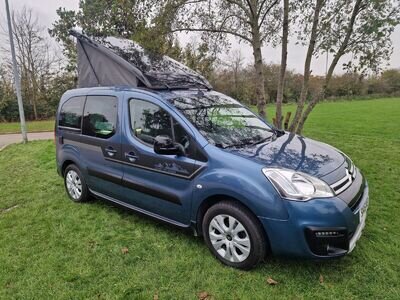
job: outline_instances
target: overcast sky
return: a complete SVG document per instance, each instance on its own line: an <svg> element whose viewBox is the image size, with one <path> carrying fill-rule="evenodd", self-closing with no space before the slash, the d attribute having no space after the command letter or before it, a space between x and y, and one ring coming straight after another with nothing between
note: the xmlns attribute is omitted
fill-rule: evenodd
<svg viewBox="0 0 400 300"><path fill-rule="evenodd" d="M77 10L78 6L79 0L9 0L11 9L19 9L25 6L32 8L34 12L38 15L39 20L44 26L49 27L57 19L56 9L60 7ZM304 60L306 49L303 47L290 44L288 54L288 67L302 73ZM400 68L400 27L398 26L392 36L394 47L394 51L388 65L391 68ZM267 46L263 48L263 57L265 62L269 63L271 62L276 63L280 63L280 48L275 49ZM248 64L252 62L252 51L250 47L246 45L237 43L235 40L231 50L240 49ZM326 57L314 61L312 66L313 74L324 74L326 67ZM5 21L5 5L4 0L0 0L0 19L3 25ZM225 57L230 53L226 53L222 55Z"/></svg>

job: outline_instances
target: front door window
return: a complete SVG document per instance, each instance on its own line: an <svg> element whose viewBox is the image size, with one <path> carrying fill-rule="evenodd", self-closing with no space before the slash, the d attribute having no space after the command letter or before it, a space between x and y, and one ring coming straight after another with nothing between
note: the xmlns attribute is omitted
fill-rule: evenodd
<svg viewBox="0 0 400 300"><path fill-rule="evenodd" d="M135 137L151 147L153 146L155 137L160 135L167 136L173 139L173 141L180 144L184 147L187 157L191 158L195 158L195 146L190 137L181 125L163 109L157 105L154 104L147 101L132 99L129 104L131 129Z"/></svg>

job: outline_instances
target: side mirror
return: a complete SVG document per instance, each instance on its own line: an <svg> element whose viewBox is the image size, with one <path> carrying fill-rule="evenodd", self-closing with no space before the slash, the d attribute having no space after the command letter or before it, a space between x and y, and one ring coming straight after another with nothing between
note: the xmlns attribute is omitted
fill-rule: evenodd
<svg viewBox="0 0 400 300"><path fill-rule="evenodd" d="M185 151L182 145L173 142L171 138L168 136L162 136L160 135L155 137L154 142L154 152L158 154L165 155L176 155L180 156L181 155L185 155Z"/></svg>

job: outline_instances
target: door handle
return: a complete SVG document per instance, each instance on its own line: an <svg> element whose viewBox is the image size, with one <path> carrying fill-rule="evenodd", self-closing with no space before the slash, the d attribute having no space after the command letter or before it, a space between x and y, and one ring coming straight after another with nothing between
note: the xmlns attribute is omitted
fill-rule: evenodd
<svg viewBox="0 0 400 300"><path fill-rule="evenodd" d="M113 157L117 152L116 150L111 147L107 147L106 149L105 147L105 152L109 155L107 156Z"/></svg>
<svg viewBox="0 0 400 300"><path fill-rule="evenodd" d="M131 162L135 162L137 159L138 158L134 152L128 152L130 153L125 153L125 157Z"/></svg>

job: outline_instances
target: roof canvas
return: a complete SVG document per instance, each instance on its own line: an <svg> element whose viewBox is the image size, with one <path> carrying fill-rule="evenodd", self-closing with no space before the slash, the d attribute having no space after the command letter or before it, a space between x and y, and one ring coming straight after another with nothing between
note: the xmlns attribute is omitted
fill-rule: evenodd
<svg viewBox="0 0 400 300"><path fill-rule="evenodd" d="M108 86L119 86L123 85L136 87L141 86L147 87L153 89L178 88L199 87L210 89L212 88L208 81L201 75L173 59L167 56L155 55L146 50L138 44L128 39L113 37L89 37L71 29L70 34L77 38L78 60L78 87Z"/></svg>

